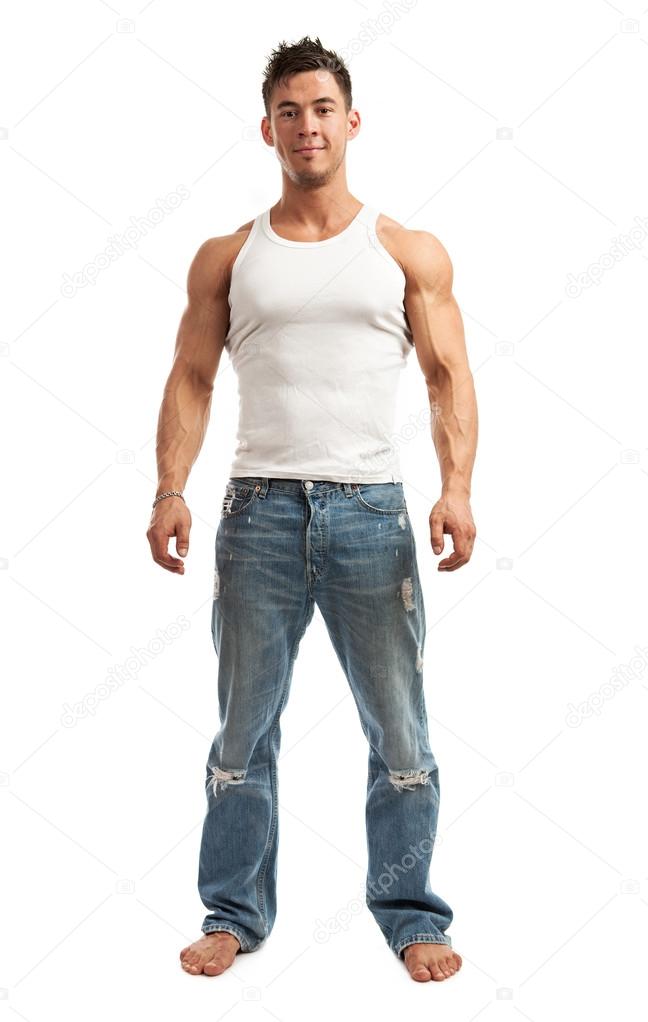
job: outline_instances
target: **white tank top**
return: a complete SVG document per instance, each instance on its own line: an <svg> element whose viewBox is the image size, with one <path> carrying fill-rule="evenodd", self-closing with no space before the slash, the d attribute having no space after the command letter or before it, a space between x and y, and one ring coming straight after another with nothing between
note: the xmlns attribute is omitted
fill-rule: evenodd
<svg viewBox="0 0 648 1022"><path fill-rule="evenodd" d="M399 375L414 344L403 305L405 278L399 265L379 241L375 229L378 212L365 204L344 231L328 239L314 242L288 240L276 234L270 224L270 209L258 215L233 264L229 297L231 313L225 345L238 379L239 399L238 443L229 476L259 476L366 483L402 481L394 419Z"/></svg>

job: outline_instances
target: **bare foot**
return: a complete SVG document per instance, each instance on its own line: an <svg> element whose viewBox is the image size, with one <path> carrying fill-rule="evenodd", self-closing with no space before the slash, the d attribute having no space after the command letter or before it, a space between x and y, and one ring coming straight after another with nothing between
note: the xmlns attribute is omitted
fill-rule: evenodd
<svg viewBox="0 0 648 1022"><path fill-rule="evenodd" d="M422 943L414 943L405 947L403 954L405 963L412 978L417 981L424 982L431 980L439 981L448 978L460 969L463 959L446 944Z"/></svg>
<svg viewBox="0 0 648 1022"><path fill-rule="evenodd" d="M216 931L206 935L180 951L180 958L183 969L191 974L219 975L231 966L241 945L237 938L231 933L224 931Z"/></svg>

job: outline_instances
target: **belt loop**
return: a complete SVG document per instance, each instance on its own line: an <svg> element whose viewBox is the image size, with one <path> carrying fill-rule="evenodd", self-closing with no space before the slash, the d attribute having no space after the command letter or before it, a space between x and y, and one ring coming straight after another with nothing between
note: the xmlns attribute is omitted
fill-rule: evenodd
<svg viewBox="0 0 648 1022"><path fill-rule="evenodd" d="M346 497L353 497L353 488L352 484L348 482L344 482L343 484L345 492Z"/></svg>
<svg viewBox="0 0 648 1022"><path fill-rule="evenodd" d="M260 480L259 497L265 498L268 490L269 484L269 477L261 477Z"/></svg>

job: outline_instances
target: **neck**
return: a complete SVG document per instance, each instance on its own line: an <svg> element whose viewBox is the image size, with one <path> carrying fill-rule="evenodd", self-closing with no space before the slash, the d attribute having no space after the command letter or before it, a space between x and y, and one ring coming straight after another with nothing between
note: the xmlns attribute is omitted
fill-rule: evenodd
<svg viewBox="0 0 648 1022"><path fill-rule="evenodd" d="M349 192L345 185L333 188L325 187L311 190L297 189L289 182L290 188L284 183L281 199L271 209L274 222L289 223L324 232L329 228L351 220L364 204Z"/></svg>

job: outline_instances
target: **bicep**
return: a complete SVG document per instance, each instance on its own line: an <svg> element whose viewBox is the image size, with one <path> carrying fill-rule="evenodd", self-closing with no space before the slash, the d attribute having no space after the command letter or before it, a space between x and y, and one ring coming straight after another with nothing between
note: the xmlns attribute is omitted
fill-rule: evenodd
<svg viewBox="0 0 648 1022"><path fill-rule="evenodd" d="M433 236L428 235L411 253L406 276L405 307L419 363L427 383L434 383L439 377L454 369L465 367L467 358L463 320L452 290L453 274L452 265L445 249Z"/></svg>
<svg viewBox="0 0 648 1022"><path fill-rule="evenodd" d="M198 251L189 270L187 284L187 303L181 318L176 339L174 366L179 371L190 374L199 382L208 387L212 386L218 367L229 325L228 280L221 250L211 242L206 242Z"/></svg>

